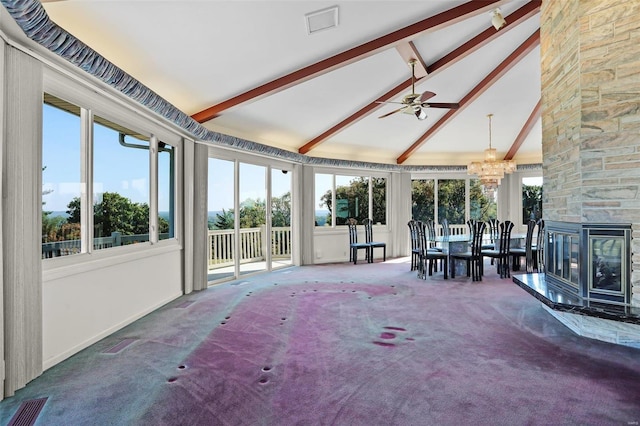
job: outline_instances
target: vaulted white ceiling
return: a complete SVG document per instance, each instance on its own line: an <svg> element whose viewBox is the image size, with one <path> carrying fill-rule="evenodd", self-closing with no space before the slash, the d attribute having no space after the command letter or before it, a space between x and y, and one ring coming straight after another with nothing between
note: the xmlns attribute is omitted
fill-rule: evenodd
<svg viewBox="0 0 640 426"><path fill-rule="evenodd" d="M482 159L489 142L488 113L492 113L492 144L500 156L512 158L519 164L541 162L539 26L539 1L466 1L448 0L414 1L227 1L65 0L42 2L52 20L209 129L248 140L312 156L411 165L462 165ZM462 103L458 110L427 108L428 118L421 122L412 114L398 113L379 119L400 105L374 103L381 98L399 102L411 89L411 70L401 52L407 50L431 72L417 82L415 93L436 92L429 101ZM308 35L304 15L333 6L338 6L338 27ZM491 25L491 11L499 6L508 24L498 31Z"/></svg>

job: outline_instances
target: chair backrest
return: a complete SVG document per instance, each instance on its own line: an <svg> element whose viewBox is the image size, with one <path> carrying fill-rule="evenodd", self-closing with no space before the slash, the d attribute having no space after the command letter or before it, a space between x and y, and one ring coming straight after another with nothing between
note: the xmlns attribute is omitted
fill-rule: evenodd
<svg viewBox="0 0 640 426"><path fill-rule="evenodd" d="M537 223L538 228L537 233L536 247L537 255L537 268L538 272L545 272L544 258L545 238L544 228L545 224L543 219L539 219Z"/></svg>
<svg viewBox="0 0 640 426"><path fill-rule="evenodd" d="M474 230L475 223L478 221L474 219L471 219L466 222L469 231L469 235L473 236L475 231Z"/></svg>
<svg viewBox="0 0 640 426"><path fill-rule="evenodd" d="M433 220L434 219L430 219L424 222L427 234L426 237L429 242L429 247L435 247L436 245L436 235L435 224Z"/></svg>
<svg viewBox="0 0 640 426"><path fill-rule="evenodd" d="M422 221L418 221L417 224L417 229L419 244L419 248L421 252L421 253L425 253L428 249L428 244L427 228L426 223Z"/></svg>
<svg viewBox="0 0 640 426"><path fill-rule="evenodd" d="M445 217L441 222L442 230L442 236L446 238L448 238L450 235L450 231L448 221Z"/></svg>
<svg viewBox="0 0 640 426"><path fill-rule="evenodd" d="M368 218L363 220L363 222L365 230L365 242L370 244L373 240L373 236L372 225L373 221Z"/></svg>
<svg viewBox="0 0 640 426"><path fill-rule="evenodd" d="M350 244L358 243L357 242L357 220L353 218L348 218L347 223L349 234Z"/></svg>
<svg viewBox="0 0 640 426"><path fill-rule="evenodd" d="M498 240L499 236L499 227L500 221L497 219L491 219L486 223L488 223L489 231L489 236L491 240L491 243L495 243Z"/></svg>
<svg viewBox="0 0 640 426"><path fill-rule="evenodd" d="M473 224L472 233L473 237L471 241L471 250L472 256L476 257L480 256L480 253L482 249L483 235L486 227L486 223L482 221L477 221Z"/></svg>
<svg viewBox="0 0 640 426"><path fill-rule="evenodd" d="M533 240L533 236L536 225L536 220L530 219L527 223L527 230L525 240L525 262L526 272L529 273L533 272L534 266L533 251L532 246Z"/></svg>
<svg viewBox="0 0 640 426"><path fill-rule="evenodd" d="M498 248L501 255L506 256L509 254L510 246L511 232L514 226L514 225L511 221L507 220L499 224L499 241Z"/></svg>
<svg viewBox="0 0 640 426"><path fill-rule="evenodd" d="M418 232L417 227L417 221L412 219L407 224L409 229L411 244L411 249L413 250L419 248Z"/></svg>

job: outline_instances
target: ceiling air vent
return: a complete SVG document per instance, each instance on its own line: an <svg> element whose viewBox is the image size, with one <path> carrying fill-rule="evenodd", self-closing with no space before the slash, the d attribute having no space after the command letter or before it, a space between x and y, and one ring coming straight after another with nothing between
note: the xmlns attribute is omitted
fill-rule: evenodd
<svg viewBox="0 0 640 426"><path fill-rule="evenodd" d="M305 15L307 31L309 35L338 26L338 6L333 6L328 8L309 13Z"/></svg>

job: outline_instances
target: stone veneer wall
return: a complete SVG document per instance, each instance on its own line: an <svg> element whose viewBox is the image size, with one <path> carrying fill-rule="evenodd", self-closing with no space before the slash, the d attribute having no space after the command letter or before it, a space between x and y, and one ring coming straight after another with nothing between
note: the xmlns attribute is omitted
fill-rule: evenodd
<svg viewBox="0 0 640 426"><path fill-rule="evenodd" d="M545 219L572 222L631 223L633 228L632 243L632 267L633 305L640 306L640 0L543 0L541 11L541 43L543 158L544 193L543 208Z"/></svg>

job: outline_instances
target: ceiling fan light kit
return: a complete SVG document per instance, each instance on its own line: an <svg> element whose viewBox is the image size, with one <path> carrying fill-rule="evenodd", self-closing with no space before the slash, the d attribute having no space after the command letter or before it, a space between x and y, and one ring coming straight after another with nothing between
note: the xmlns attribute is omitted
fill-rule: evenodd
<svg viewBox="0 0 640 426"><path fill-rule="evenodd" d="M437 95L434 92L426 91L421 94L415 93L415 67L417 60L412 58L408 63L412 70L412 91L403 97L401 102L385 101L379 101L376 103L383 103L400 104L404 106L402 107L378 117L379 118L384 118L398 112L415 115L420 120L424 120L428 117L425 109L430 107L435 108L442 108L455 109L459 108L459 103L430 103L425 101Z"/></svg>
<svg viewBox="0 0 640 426"><path fill-rule="evenodd" d="M503 16L501 12L500 8L495 8L491 13L492 19L491 17L491 22L495 29L499 30L506 25L506 21Z"/></svg>
<svg viewBox="0 0 640 426"><path fill-rule="evenodd" d="M489 147L485 151L485 159L481 162L471 162L467 167L468 175L477 175L483 187L488 193L492 193L500 185L501 181L505 174L510 174L516 170L516 163L512 160L497 160L496 149L491 147L491 119L494 114L488 114L489 122Z"/></svg>

